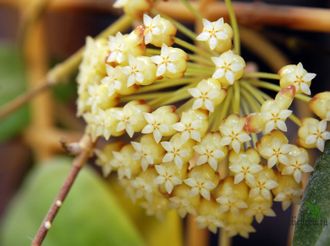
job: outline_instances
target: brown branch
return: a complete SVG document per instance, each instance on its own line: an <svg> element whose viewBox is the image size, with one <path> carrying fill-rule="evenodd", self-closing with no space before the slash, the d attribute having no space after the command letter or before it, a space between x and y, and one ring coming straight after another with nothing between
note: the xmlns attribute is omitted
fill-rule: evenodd
<svg viewBox="0 0 330 246"><path fill-rule="evenodd" d="M37 95L44 91L50 87L50 84L48 83L44 83L41 85L31 89L27 92L17 97L9 103L5 105L0 108L0 119L5 117L9 115L10 113L15 111L23 105L28 101L35 97Z"/></svg>
<svg viewBox="0 0 330 246"><path fill-rule="evenodd" d="M61 206L65 200L75 181L81 169L88 159L90 158L93 147L93 143L91 139L87 134L80 140L81 151L79 155L74 159L73 164L71 170L66 179L57 196L55 200L48 211L33 240L31 246L40 246L45 238Z"/></svg>
<svg viewBox="0 0 330 246"><path fill-rule="evenodd" d="M201 229L199 228L195 219L193 215L188 215L187 220L187 229L186 227L187 232L186 233L188 236L186 245L192 246L209 245L209 231L206 229Z"/></svg>
<svg viewBox="0 0 330 246"><path fill-rule="evenodd" d="M330 10L328 9L303 7L269 4L258 2L251 3L235 2L234 7L239 23L242 24L251 26L258 25L262 26L266 25L279 26L283 26L288 28L309 31L330 32ZM82 0L76 0L72 1L64 0L53 0L49 6L48 11L62 11L82 9L87 9L92 11L109 12L114 12L111 1L107 0L90 1ZM156 8L160 11L178 20L190 21L190 22L194 21L194 17L181 4L175 1L158 1ZM206 9L208 14L207 15L214 19L221 17L227 17L227 12L224 2L209 3ZM17 4L11 0L0 0L0 5L7 5L13 7Z"/></svg>
<svg viewBox="0 0 330 246"><path fill-rule="evenodd" d="M48 148L51 152L53 154L59 153L63 153L65 150L62 145L63 142L67 143L68 142L79 142L83 134L82 132L76 131L72 131L56 128L43 129L39 129L35 127L30 127L25 131L24 136L24 140L27 144L33 148L38 148L36 147L44 146Z"/></svg>
<svg viewBox="0 0 330 246"><path fill-rule="evenodd" d="M253 3L245 3L235 2L233 5L239 23L244 25L253 26L259 25L260 26L268 25L279 26L283 26L288 28L309 31L330 32L330 11L329 9L288 6L275 5L257 2ZM195 18L182 4L174 2L167 2L159 1L156 6L158 11L178 20L192 22ZM216 2L208 4L208 5L204 13L211 19L216 19L222 17L228 18L228 13L225 4L221 2Z"/></svg>
<svg viewBox="0 0 330 246"><path fill-rule="evenodd" d="M81 61L84 48L82 48L79 50L63 62L57 65L52 69L48 72L47 76L44 80L44 83L41 83L39 86L32 89L24 94L19 96L5 105L0 108L0 119L3 119L11 113L15 111L37 95L56 84L64 81L71 73L77 69ZM131 25L132 21L130 17L126 16L123 16L97 36L97 39L103 38L113 34L119 31L125 30Z"/></svg>

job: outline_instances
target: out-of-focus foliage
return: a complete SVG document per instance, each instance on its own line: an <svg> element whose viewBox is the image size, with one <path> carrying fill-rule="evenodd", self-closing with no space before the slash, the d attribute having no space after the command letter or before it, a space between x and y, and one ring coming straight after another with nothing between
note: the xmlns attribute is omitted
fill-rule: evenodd
<svg viewBox="0 0 330 246"><path fill-rule="evenodd" d="M25 89L26 86L25 81L24 68L22 58L18 50L14 47L7 44L0 43L0 106L11 100L22 93ZM22 128L27 125L28 117L28 111L27 107L23 107L5 119L0 120L0 142L4 141L18 133Z"/></svg>
<svg viewBox="0 0 330 246"><path fill-rule="evenodd" d="M144 244L143 239L137 231L124 211L120 208L114 195L89 168L84 168L79 175L79 176L45 240L44 245L49 246L55 245L68 246L76 245L83 246L96 245L100 246L119 245L129 245L131 246ZM67 175L70 169L70 164L71 160L67 158L56 158L49 163L45 163L34 170L24 183L20 192L10 207L0 233L0 245L5 246L16 246L29 245L50 205Z"/></svg>
<svg viewBox="0 0 330 246"><path fill-rule="evenodd" d="M130 217L133 221L136 226L141 233L147 245L154 246L168 246L169 242L171 243L171 246L183 246L183 241L182 220L174 209L168 212L164 218L159 219L154 216L147 216L145 210L137 205L138 204L133 204L126 194L123 191L123 187L118 184L118 181L115 176L110 176L110 186L117 198L120 205Z"/></svg>
<svg viewBox="0 0 330 246"><path fill-rule="evenodd" d="M324 153L316 163L315 170L309 181L305 194L298 218L296 227L294 238L294 246L326 245L330 245L330 232L328 224L330 219L330 144L329 140L326 145Z"/></svg>

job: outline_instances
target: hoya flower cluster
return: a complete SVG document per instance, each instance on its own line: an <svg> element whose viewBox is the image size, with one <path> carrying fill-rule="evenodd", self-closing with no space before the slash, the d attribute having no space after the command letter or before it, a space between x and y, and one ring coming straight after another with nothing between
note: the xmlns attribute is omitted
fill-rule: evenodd
<svg viewBox="0 0 330 246"><path fill-rule="evenodd" d="M103 138L109 142L95 153L105 176L115 171L121 183L132 200L146 209L147 214L161 216L171 209L175 209L183 217L191 213L201 227L207 227L214 232L220 227L226 229L231 236L238 234L245 237L256 230L251 225L254 219L260 223L265 216L275 216L272 202L280 202L285 210L302 195L302 175L313 171L306 149L316 148L323 152L325 140L330 139L330 134L327 130L327 123L330 119L330 92L323 92L310 99L310 84L315 75L306 71L301 64L284 66L275 77L279 86L263 80L268 78L262 73L245 71L246 61L232 50L233 30L222 18L214 22L203 20L203 31L197 34L190 32L188 38L195 37L190 43L175 36L177 31L187 35L187 29L159 15L151 16L144 14L140 25L128 34L119 33L104 40L87 39L87 44L78 79L79 86L78 113L87 123L87 131L94 139ZM310 109L320 118L297 119L290 107L295 98L309 102ZM151 1L131 1L119 0L115 6L125 7L125 11L133 15L141 15L141 11L149 10ZM286 135L288 118L299 126L297 143L290 142ZM278 90L277 95L273 99L259 88ZM127 4L134 2L135 6Z"/></svg>

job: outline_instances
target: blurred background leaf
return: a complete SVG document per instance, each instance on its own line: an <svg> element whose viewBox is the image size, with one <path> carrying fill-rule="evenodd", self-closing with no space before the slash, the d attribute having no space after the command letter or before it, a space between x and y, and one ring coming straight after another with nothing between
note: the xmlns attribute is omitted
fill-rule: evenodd
<svg viewBox="0 0 330 246"><path fill-rule="evenodd" d="M144 244L143 240L128 217L118 204L114 195L90 168L84 168L81 172L66 201L56 219L44 243L44 246L51 246L55 245L68 246L77 245L81 246L88 245L108 246L111 245L129 245L131 246ZM5 246L19 246L30 245L31 241L50 205L67 175L70 169L71 160L68 158L56 158L44 165L40 165L28 176L22 189L13 201L2 225L0 236L0 245Z"/></svg>
<svg viewBox="0 0 330 246"><path fill-rule="evenodd" d="M123 191L123 187L119 183L116 176L112 175L110 178L110 184L109 186L116 196L120 205L125 211L129 216L142 235L147 245L152 246L168 246L170 241L171 246L182 246L184 241L183 237L184 233L182 229L183 227L183 220L179 217L178 213L174 210L169 211L162 219L159 219L154 216L150 216L146 215L146 211L141 207L133 203Z"/></svg>
<svg viewBox="0 0 330 246"><path fill-rule="evenodd" d="M293 245L298 246L325 245L330 245L329 227L327 224L330 218L330 145L330 141L328 141L325 148L324 154L320 157L316 163L315 170L310 178L308 185L306 189L302 204L296 225Z"/></svg>
<svg viewBox="0 0 330 246"><path fill-rule="evenodd" d="M21 55L18 50L18 49L11 45L3 43L0 43L0 106L4 104L19 95L24 91L26 87L23 62ZM24 107L19 110L8 117L0 121L0 142L3 142L11 137L15 135L19 132L27 125L28 119L28 107Z"/></svg>

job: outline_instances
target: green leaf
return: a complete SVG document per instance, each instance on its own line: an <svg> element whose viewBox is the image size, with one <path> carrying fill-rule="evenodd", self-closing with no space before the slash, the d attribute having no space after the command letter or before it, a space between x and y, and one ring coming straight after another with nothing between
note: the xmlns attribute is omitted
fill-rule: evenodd
<svg viewBox="0 0 330 246"><path fill-rule="evenodd" d="M26 88L25 80L24 69L22 58L18 50L12 46L0 43L0 106L3 105L17 96L24 92ZM0 121L0 142L2 142L17 134L19 132L27 125L28 119L28 107L23 107L5 119Z"/></svg>
<svg viewBox="0 0 330 246"><path fill-rule="evenodd" d="M326 245L330 245L329 234L329 230L327 223L330 217L330 140L326 144L325 150L323 154L316 163L315 170L310 179L304 195L302 206L301 206L295 230L293 245L298 246Z"/></svg>
<svg viewBox="0 0 330 246"><path fill-rule="evenodd" d="M77 97L77 84L72 82L73 81L68 81L70 82L62 83L55 85L52 89L53 93L56 99L61 102L66 103L73 99Z"/></svg>
<svg viewBox="0 0 330 246"><path fill-rule="evenodd" d="M118 205L114 196L96 174L90 168L84 168L81 172L68 197L58 214L44 242L43 246L79 246L85 246L96 245L101 246L144 245L143 241L127 216ZM25 182L21 191L11 205L1 231L0 236L0 245L5 246L19 246L30 245L31 241L48 209L69 171L71 160L67 158L57 158L50 163L42 164L42 166L32 172Z"/></svg>

